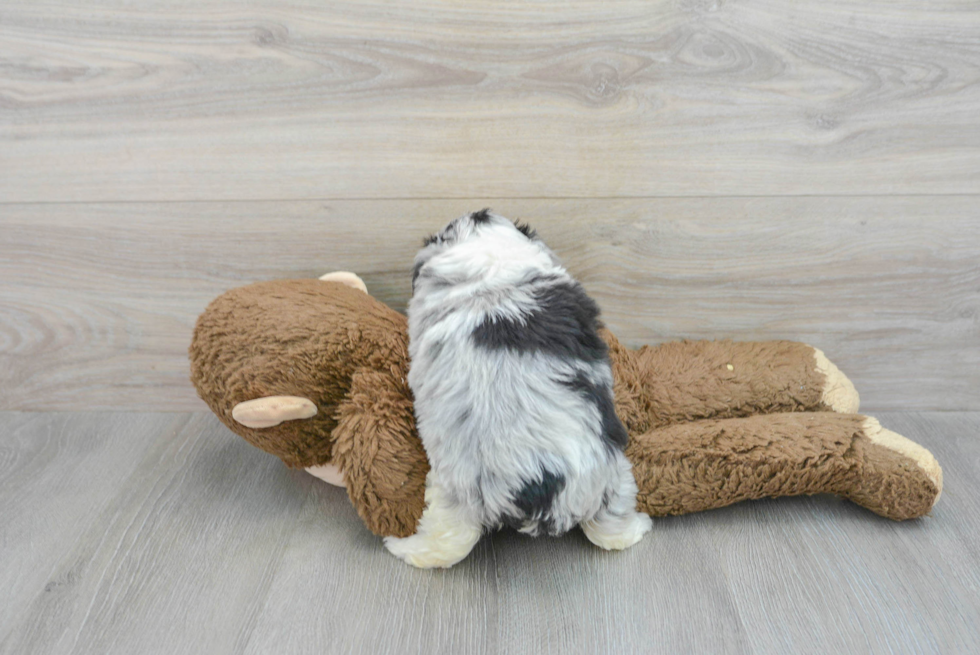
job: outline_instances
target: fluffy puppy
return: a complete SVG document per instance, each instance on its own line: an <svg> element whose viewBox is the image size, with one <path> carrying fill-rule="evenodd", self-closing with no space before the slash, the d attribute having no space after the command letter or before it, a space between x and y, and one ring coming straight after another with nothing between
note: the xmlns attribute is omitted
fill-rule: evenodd
<svg viewBox="0 0 980 655"><path fill-rule="evenodd" d="M579 524L592 542L605 549L622 549L637 543L651 527L650 517L636 512L636 486L629 462L623 454L628 435L614 411L611 372L606 346L597 333L599 308L531 229L484 210L455 219L437 235L428 238L415 260L412 298L408 307L410 367L408 381L414 395L418 431L432 468L426 480L426 507L414 536L384 540L391 553L418 567L449 567L464 558L476 544L484 528L512 527L531 535L560 535Z"/></svg>

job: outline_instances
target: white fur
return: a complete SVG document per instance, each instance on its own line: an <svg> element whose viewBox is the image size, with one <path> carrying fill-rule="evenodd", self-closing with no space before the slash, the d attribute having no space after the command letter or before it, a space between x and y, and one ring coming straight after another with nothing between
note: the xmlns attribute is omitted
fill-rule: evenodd
<svg viewBox="0 0 980 655"><path fill-rule="evenodd" d="M472 521L461 507L449 501L439 486L432 484L431 472L427 477L425 494L426 508L419 522L416 534L406 538L386 537L385 544L390 552L410 564L420 568L448 568L466 557L478 541L482 532L482 525Z"/></svg>
<svg viewBox="0 0 980 655"><path fill-rule="evenodd" d="M491 214L491 220L475 224L470 215L453 221L441 234L444 240L425 247L416 258L418 275L408 312L411 366L408 379L413 392L419 433L432 467L427 479L426 506L416 534L405 539L387 538L385 544L392 553L417 566L450 566L464 557L475 544L483 527L495 528L521 515L515 496L529 481L540 480L544 469L565 479L563 488L554 497L545 523L528 516L520 528L523 532L561 534L581 522L590 541L606 549L622 549L635 543L651 528L650 518L635 511L636 487L628 460L618 448L610 448L602 439L602 417L596 405L562 382L578 375L611 394L612 376L608 360L590 361L546 353L487 348L474 340L473 331L489 317L519 322L538 309L535 292L548 284L574 282L552 253L539 239L528 239L507 220Z"/></svg>

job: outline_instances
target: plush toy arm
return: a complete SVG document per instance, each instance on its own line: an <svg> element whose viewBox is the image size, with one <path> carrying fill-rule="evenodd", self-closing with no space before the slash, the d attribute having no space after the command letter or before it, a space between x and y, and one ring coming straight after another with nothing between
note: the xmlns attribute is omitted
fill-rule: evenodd
<svg viewBox="0 0 980 655"><path fill-rule="evenodd" d="M805 344L788 341L751 342L715 341L694 341L672 342L653 347L645 346L636 351L625 348L610 333L606 332L616 383L617 411L633 434L674 423L709 418L741 417L782 412L821 411L856 412L859 404L858 394L853 385L819 350Z"/></svg>
<svg viewBox="0 0 980 655"><path fill-rule="evenodd" d="M899 521L925 515L938 499L942 488L942 471L933 456L923 447L881 427L874 418L823 412L764 415L742 418L698 421L659 428L632 438L627 450L639 490L638 510L657 516L693 512L725 506L746 499L821 493L838 494L882 516Z"/></svg>
<svg viewBox="0 0 980 655"><path fill-rule="evenodd" d="M401 370L394 365L388 372L364 368L354 372L349 395L337 408L338 424L332 433L333 461L342 472L350 500L369 529L377 535L403 537L413 535L425 505L425 481L429 468L425 453L416 431L411 395Z"/></svg>

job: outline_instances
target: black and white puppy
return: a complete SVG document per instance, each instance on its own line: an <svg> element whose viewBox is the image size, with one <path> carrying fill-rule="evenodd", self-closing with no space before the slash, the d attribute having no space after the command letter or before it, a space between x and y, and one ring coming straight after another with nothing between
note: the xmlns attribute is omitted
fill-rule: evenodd
<svg viewBox="0 0 980 655"><path fill-rule="evenodd" d="M606 346L597 333L599 308L531 229L484 210L458 218L426 242L415 261L412 298L408 310L411 365L408 380L414 395L418 431L432 467L426 481L426 507L414 536L384 540L391 553L418 567L449 567L464 558L476 544L484 528L514 527L530 535L559 535L580 524L591 542L606 549L622 549L637 543L651 527L650 517L636 512L636 485L624 450L628 434L614 412L611 370Z"/></svg>

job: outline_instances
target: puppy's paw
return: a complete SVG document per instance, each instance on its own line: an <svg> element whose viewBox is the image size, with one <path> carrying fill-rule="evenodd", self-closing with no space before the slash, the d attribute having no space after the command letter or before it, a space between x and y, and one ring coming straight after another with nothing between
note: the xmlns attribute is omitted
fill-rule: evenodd
<svg viewBox="0 0 980 655"><path fill-rule="evenodd" d="M420 568L449 568L466 557L479 537L479 530L474 534L466 535L459 539L450 538L440 539L435 539L418 534L403 538L391 537L385 537L384 542L388 551L400 559L413 566Z"/></svg>
<svg viewBox="0 0 980 655"><path fill-rule="evenodd" d="M647 514L635 513L625 521L617 521L614 531L610 531L612 525L595 520L583 522L581 526L588 539L595 545L607 550L623 550L634 545L640 541L646 533L652 529L652 520Z"/></svg>

